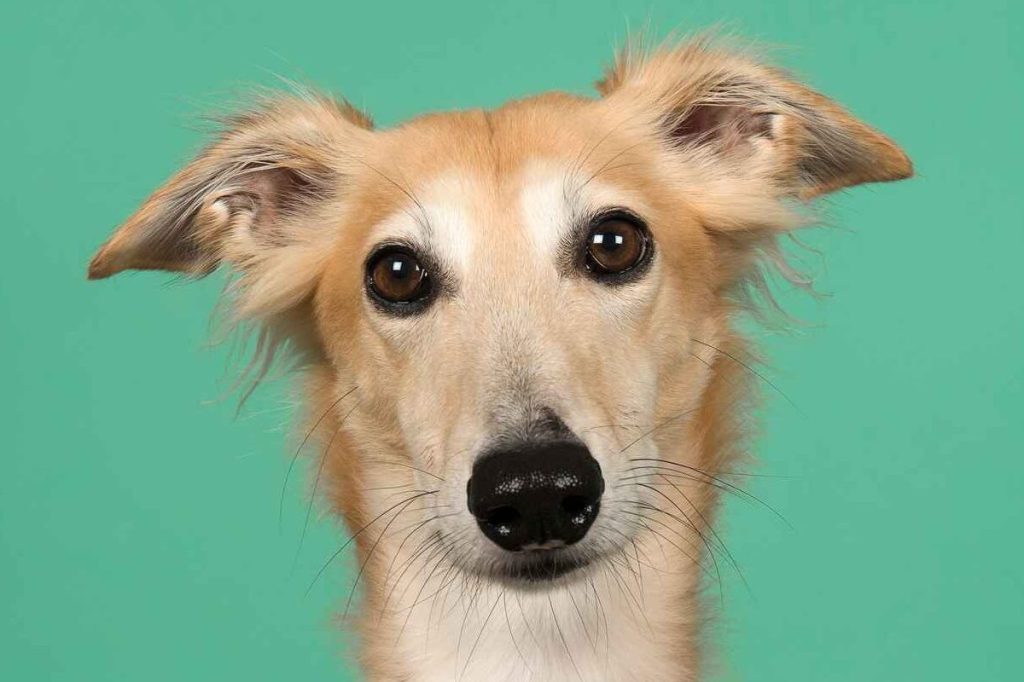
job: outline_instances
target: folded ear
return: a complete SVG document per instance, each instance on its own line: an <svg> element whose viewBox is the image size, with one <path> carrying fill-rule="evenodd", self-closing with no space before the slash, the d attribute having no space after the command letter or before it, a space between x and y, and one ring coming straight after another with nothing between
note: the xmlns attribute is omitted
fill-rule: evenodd
<svg viewBox="0 0 1024 682"><path fill-rule="evenodd" d="M597 86L603 96L646 108L666 142L703 160L716 161L728 172L771 183L778 193L810 198L859 183L905 179L913 173L910 160L892 140L858 120L833 101L795 81L778 69L764 66L743 55L717 49L706 39L648 52L626 48Z"/></svg>
<svg viewBox="0 0 1024 682"><path fill-rule="evenodd" d="M121 226L91 260L88 273L90 279L105 278L128 269L159 269L197 275L207 274L224 260L243 270L271 258L284 247L310 239L311 217L345 182L342 176L353 150L371 127L369 119L346 103L314 96L276 99L267 102L254 111L231 119L220 137L157 191Z"/></svg>

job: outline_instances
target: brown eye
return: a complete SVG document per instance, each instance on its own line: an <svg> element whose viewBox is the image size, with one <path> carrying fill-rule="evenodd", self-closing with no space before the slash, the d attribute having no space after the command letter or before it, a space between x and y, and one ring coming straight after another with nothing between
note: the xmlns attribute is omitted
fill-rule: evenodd
<svg viewBox="0 0 1024 682"><path fill-rule="evenodd" d="M398 306L406 306L422 302L429 296L431 289L428 274L414 253L403 247L390 247L380 251L371 258L367 267L367 284L370 291L383 303Z"/></svg>
<svg viewBox="0 0 1024 682"><path fill-rule="evenodd" d="M647 232L636 222L624 216L611 216L599 220L591 229L587 238L585 260L587 268L597 276L620 275L632 270L645 261L649 251Z"/></svg>

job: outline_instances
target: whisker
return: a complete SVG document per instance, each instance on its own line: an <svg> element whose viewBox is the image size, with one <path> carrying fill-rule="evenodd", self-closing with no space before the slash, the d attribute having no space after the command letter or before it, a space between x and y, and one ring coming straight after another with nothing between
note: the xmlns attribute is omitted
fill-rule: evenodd
<svg viewBox="0 0 1024 682"><path fill-rule="evenodd" d="M774 474L764 474L749 472L726 470L721 470L709 471L675 461L665 459L636 457L634 458L629 458L629 461L645 461L658 462L686 468L709 477L722 476L728 476L748 478L762 478L771 479L792 480L797 478L793 476ZM721 483L728 483L722 479Z"/></svg>
<svg viewBox="0 0 1024 682"><path fill-rule="evenodd" d="M434 478L443 482L447 479L443 477L426 470L407 463L388 460L370 459L366 462L402 467L419 472L423 474Z"/></svg>
<svg viewBox="0 0 1024 682"><path fill-rule="evenodd" d="M396 609L394 613L409 613L418 606L434 598L451 584L458 575L458 573L452 577L452 581L445 582L455 566L450 566L443 575L441 579L441 586L436 591L422 598L416 597L412 603L408 606ZM443 562L447 555L456 549L456 546L446 547L441 542L440 549L446 550L439 555L435 553L427 559L425 566L432 565L431 571L427 572L424 584L428 583L430 579ZM438 550L438 545L433 548ZM434 559L431 563L431 558ZM399 640L401 635L400 631Z"/></svg>
<svg viewBox="0 0 1024 682"><path fill-rule="evenodd" d="M459 679L466 674L473 656L478 646L486 631L487 626L497 606L499 601L504 594L503 590L496 598L483 623L471 649L461 673L457 679Z"/></svg>
<svg viewBox="0 0 1024 682"><path fill-rule="evenodd" d="M600 175L605 172L617 168L635 166L640 164L621 164L615 167L611 167L612 163L623 155L637 147L643 143L636 143L619 151L610 158L589 177L584 182L579 189L581 190L588 185Z"/></svg>
<svg viewBox="0 0 1024 682"><path fill-rule="evenodd" d="M677 521L681 524L690 528L697 536L707 551L707 555L711 558L716 574L717 583L721 586L722 584L721 572L718 563L714 545L710 543L705 536L687 516L683 513L684 518L680 518L671 512L660 508L654 505L648 505L638 504L652 511L665 515ZM724 602L724 594L722 598Z"/></svg>
<svg viewBox="0 0 1024 682"><path fill-rule="evenodd" d="M421 216L417 217L407 210L405 212L424 229L429 228L429 219L425 207L419 199L413 192L411 188L395 180L378 168L356 155L350 153L345 155L360 163L375 173L398 190L414 203L419 210Z"/></svg>
<svg viewBox="0 0 1024 682"><path fill-rule="evenodd" d="M635 467L625 470L629 472L650 469L657 470L661 476L677 476L697 482L703 482L718 489L735 494L749 501L760 505L770 511L791 529L794 528L785 517L776 509L765 501L741 487L715 475L698 468L679 462L655 458L632 458L631 461L660 463L662 465L670 465L693 472L709 480L704 480L665 466L649 465ZM759 475L753 474L746 474L747 476L754 477ZM654 474L641 474L638 476L648 476ZM673 472L668 474L664 473L666 471ZM631 477L621 479L626 480ZM726 475L734 475L730 473Z"/></svg>
<svg viewBox="0 0 1024 682"><path fill-rule="evenodd" d="M648 484L639 483L638 486L652 491L670 503L684 518L687 524L698 534L708 547L711 552L712 546L706 539L702 532L692 520L671 497L662 491ZM739 572L738 568L733 557L718 535L699 511L685 495L682 495L687 502L699 516L704 527L712 534L712 538L716 541L726 557L734 567ZM682 494L681 490L676 485L676 489Z"/></svg>
<svg viewBox="0 0 1024 682"><path fill-rule="evenodd" d="M690 337L692 341L715 351L726 357L741 366L759 379L775 391L781 396L794 408L799 412L799 409L792 399L770 380L748 364L738 358L734 355L713 345L698 339Z"/></svg>
<svg viewBox="0 0 1024 682"><path fill-rule="evenodd" d="M442 611L452 585L463 575L458 569L458 561L465 556L466 552L462 552L449 561L449 566L442 575L440 579L440 587L433 593L424 598L422 601L431 601L431 605L428 611L427 620L428 624L432 621L435 608L437 607L437 599L443 591L445 596L441 604ZM450 552L446 552L438 562L439 566L447 557ZM456 543L453 542L452 551L456 550ZM418 600L411 608L422 602Z"/></svg>
<svg viewBox="0 0 1024 682"><path fill-rule="evenodd" d="M421 528L435 519L435 517L428 517L416 523L415 523L403 539L393 554L391 559L385 572L382 581L383 585L387 585L396 561L401 554L401 552L408 540ZM382 606L381 613L382 617L386 601ZM401 532L405 530L404 528L395 532ZM414 557L417 550L413 550Z"/></svg>
<svg viewBox="0 0 1024 682"><path fill-rule="evenodd" d="M420 526L427 522L451 517L459 515L458 511L449 513L432 516L423 521L417 521L395 529L393 535L399 534L415 526ZM410 508L410 511L425 511L446 508L450 505L433 505L426 507Z"/></svg>
<svg viewBox="0 0 1024 682"><path fill-rule="evenodd" d="M459 631L455 653L456 674L455 676L457 682L460 677L458 670L458 663L462 646L462 642L467 624L471 614L471 610L475 608L478 592L472 596L470 603L466 609L463 618Z"/></svg>
<svg viewBox="0 0 1024 682"><path fill-rule="evenodd" d="M620 450L619 454L623 454L638 443L669 424L683 417L696 411L696 409L689 409L664 420L647 431Z"/></svg>
<svg viewBox="0 0 1024 682"><path fill-rule="evenodd" d="M288 482L300 453L312 435L331 411L333 411L342 400L358 389L358 385L354 387L343 394L333 403L327 409L317 420L313 426L306 434L294 453L287 469L280 496L279 503L279 531L283 525L284 501Z"/></svg>
<svg viewBox="0 0 1024 682"><path fill-rule="evenodd" d="M332 435L327 445L324 449L321 455L312 491L308 502L302 530L299 542L293 562L293 569L301 552L308 529L313 507L316 497L325 464L337 436L341 431L348 418L358 406L358 400L355 405L349 410L341 420L338 427Z"/></svg>
<svg viewBox="0 0 1024 682"><path fill-rule="evenodd" d="M595 653L596 653L597 649L596 641L591 634L581 611L572 593L572 588L566 590L566 592L581 624L581 628L582 628Z"/></svg>
<svg viewBox="0 0 1024 682"><path fill-rule="evenodd" d="M616 582L622 595L626 597L626 601L631 614L635 619L634 606L635 604L636 610L642 616L651 635L655 634L640 602L630 589L628 584L618 571L617 566L612 560L604 563L606 573L612 576Z"/></svg>
<svg viewBox="0 0 1024 682"><path fill-rule="evenodd" d="M413 603L408 609L402 626L395 640L396 644L401 638L417 605L421 603L420 598L431 578L447 556L456 549L457 544L453 538L451 546L434 562L433 567L425 576L417 593L413 599ZM403 590L402 595L398 596L400 601L406 590ZM441 546L444 546L442 541Z"/></svg>
<svg viewBox="0 0 1024 682"><path fill-rule="evenodd" d="M424 495L439 492L435 490L427 493L419 493L408 499L395 504L385 510L379 514L353 534L337 549L318 571L310 585L305 592L307 596L315 584L333 561L361 534L383 516L404 504L424 496Z"/></svg>
<svg viewBox="0 0 1024 682"><path fill-rule="evenodd" d="M646 522L656 523L674 532L689 545L695 549L689 539L667 524L659 520L637 512L631 512L624 510L624 513L638 517L640 521L632 519L625 520L635 526L651 533L661 540L663 540L668 543L700 569L708 578L713 577L707 567L703 565L699 558L691 554L662 533L656 529L649 526ZM664 572L664 569L656 569Z"/></svg>
<svg viewBox="0 0 1024 682"><path fill-rule="evenodd" d="M712 546L698 529L688 520L680 519L673 514L654 505L641 502L633 502L637 506L667 516L694 531L707 551L707 555L711 560L715 575L715 582L719 585L720 597L724 604L724 594L721 593L723 584L719 565L717 560L717 556ZM692 541L681 532L670 525L656 518L633 512L634 514L643 518L647 521L658 524L672 531L689 545L700 555L700 548L694 545ZM684 552L696 565L702 566L698 559Z"/></svg>
<svg viewBox="0 0 1024 682"><path fill-rule="evenodd" d="M660 573L671 574L679 574L674 572L665 570L655 566L646 552L643 552L645 561L641 563L640 556L640 551L635 539L629 536L617 528L609 528L607 529L613 531L623 538L624 542L632 544L635 554L635 561L638 566L643 566L649 569Z"/></svg>
<svg viewBox="0 0 1024 682"><path fill-rule="evenodd" d="M522 651L516 639L509 614L507 603L507 597L503 589L501 596L506 623L510 638L519 657L530 674L531 677L534 674L532 669Z"/></svg>
<svg viewBox="0 0 1024 682"><path fill-rule="evenodd" d="M406 502L404 506L390 519L376 538L368 553L361 563L347 598L345 608L343 614L343 620L347 618L357 587L364 572L366 567L372 558L381 540L386 534L391 525L407 510L409 506L416 498ZM432 494L432 491L422 491L421 496Z"/></svg>
<svg viewBox="0 0 1024 682"><path fill-rule="evenodd" d="M381 618L395 591L402 582L402 580L410 568L422 557L427 564L435 556L434 551L439 548L443 548L443 537L435 534L427 537L414 549L412 555L404 561L400 567L400 572L386 595L381 607ZM408 584L405 589L399 596L399 602L408 589Z"/></svg>
<svg viewBox="0 0 1024 682"><path fill-rule="evenodd" d="M409 488L414 483L405 483L399 485L381 486L366 488L362 489L366 492L372 492L388 490L397 490L405 488Z"/></svg>
<svg viewBox="0 0 1024 682"><path fill-rule="evenodd" d="M697 515L703 525L711 534L736 570L744 584L749 590L749 586L736 561L724 541L698 507L694 504L680 487L670 481L670 485L679 493ZM651 488L671 502L676 508L681 510L677 504L661 491L653 487Z"/></svg>
<svg viewBox="0 0 1024 682"><path fill-rule="evenodd" d="M595 602L595 613L599 612L604 625L605 635L605 662L606 678L610 651L610 638L611 636L609 622L605 608L592 577L587 578L594 596Z"/></svg>
<svg viewBox="0 0 1024 682"><path fill-rule="evenodd" d="M550 594L548 596L548 602L553 621L566 653L578 678L583 682L583 679L579 669L573 657L562 629L558 621L557 617Z"/></svg>
<svg viewBox="0 0 1024 682"><path fill-rule="evenodd" d="M520 615L534 643L538 650L542 650L543 648L529 620L526 618L525 609L522 602L521 597L517 591L514 595L517 601L517 603L520 609Z"/></svg>

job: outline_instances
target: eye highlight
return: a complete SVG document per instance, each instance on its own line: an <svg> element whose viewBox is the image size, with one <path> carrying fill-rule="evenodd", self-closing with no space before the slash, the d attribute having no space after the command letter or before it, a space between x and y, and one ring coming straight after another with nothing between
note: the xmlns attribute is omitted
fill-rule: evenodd
<svg viewBox="0 0 1024 682"><path fill-rule="evenodd" d="M431 296L433 288L429 273L419 257L409 248L397 245L383 247L374 253L368 260L366 268L366 288L371 297L382 307L391 312L403 314L417 312L423 309Z"/></svg>
<svg viewBox="0 0 1024 682"><path fill-rule="evenodd" d="M586 237L584 259L584 265L594 278L610 283L623 281L639 273L643 266L649 262L652 251L650 237L645 225L640 219L625 212L617 211L597 217L592 223Z"/></svg>

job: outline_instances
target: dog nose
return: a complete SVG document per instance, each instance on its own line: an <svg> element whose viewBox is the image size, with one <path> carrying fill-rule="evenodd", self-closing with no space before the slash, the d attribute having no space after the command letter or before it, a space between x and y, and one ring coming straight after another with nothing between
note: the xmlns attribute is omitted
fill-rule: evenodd
<svg viewBox="0 0 1024 682"><path fill-rule="evenodd" d="M600 466L584 445L573 441L535 442L491 450L476 461L467 489L468 506L483 533L498 546L510 551L538 549L550 549L573 544L585 536L598 514L604 483Z"/></svg>

